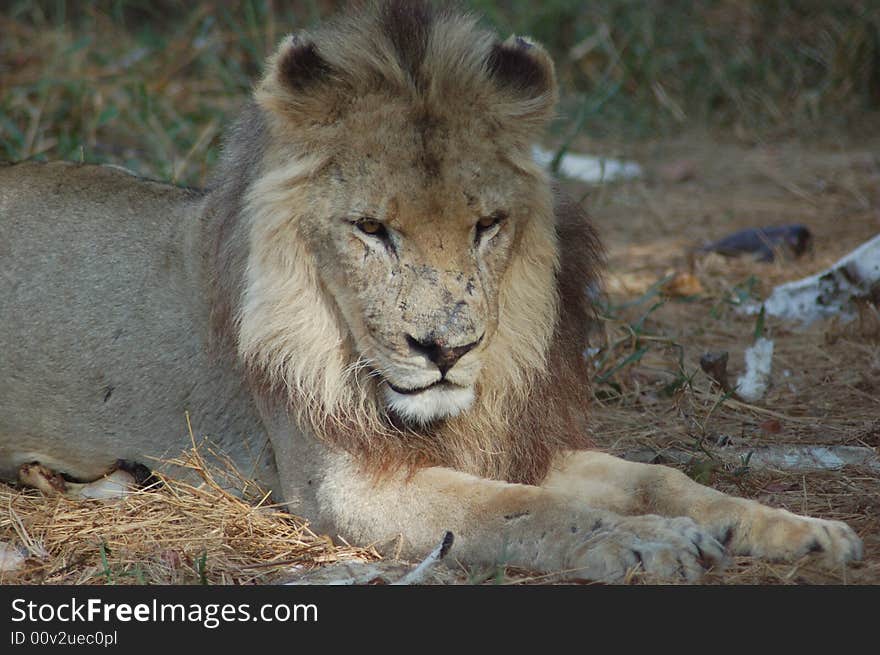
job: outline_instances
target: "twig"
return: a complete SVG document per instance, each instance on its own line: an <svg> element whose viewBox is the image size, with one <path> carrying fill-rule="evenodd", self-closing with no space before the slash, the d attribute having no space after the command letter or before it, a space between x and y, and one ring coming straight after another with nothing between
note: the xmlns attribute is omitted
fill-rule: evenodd
<svg viewBox="0 0 880 655"><path fill-rule="evenodd" d="M454 540L454 536L452 532L446 532L440 544L429 554L427 558L414 569L392 585L413 585L422 583L429 572L439 561L443 559L453 545Z"/></svg>

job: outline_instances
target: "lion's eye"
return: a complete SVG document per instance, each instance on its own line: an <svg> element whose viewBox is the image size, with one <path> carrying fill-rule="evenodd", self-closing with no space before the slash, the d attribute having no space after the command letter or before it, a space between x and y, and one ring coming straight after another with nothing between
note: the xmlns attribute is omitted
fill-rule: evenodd
<svg viewBox="0 0 880 655"><path fill-rule="evenodd" d="M365 234L382 239L387 238L388 234L387 230L383 223L377 220L369 218L364 218L359 220L355 224L359 230Z"/></svg>
<svg viewBox="0 0 880 655"><path fill-rule="evenodd" d="M499 210L492 213L479 219L476 225L477 238L479 239L482 235L486 233L502 223L507 218L507 214L504 212Z"/></svg>

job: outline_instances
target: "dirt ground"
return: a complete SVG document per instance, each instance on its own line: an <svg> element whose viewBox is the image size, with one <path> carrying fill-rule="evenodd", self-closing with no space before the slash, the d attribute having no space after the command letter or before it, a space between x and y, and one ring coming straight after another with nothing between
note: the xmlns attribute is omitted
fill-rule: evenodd
<svg viewBox="0 0 880 655"><path fill-rule="evenodd" d="M767 318L762 331L775 342L772 384L766 396L752 405L724 395L700 369L699 357L707 351L728 351L732 380L743 370L743 354L754 338L757 318L738 313L736 305L749 297L764 298L775 284L817 272L880 230L880 141L826 139L808 144L791 140L753 146L703 134L690 135L605 153L637 160L646 169L643 179L595 186L567 183L568 191L584 199L608 248L607 301L593 339L596 380L592 432L598 445L620 455L669 463L720 489L797 512L847 521L865 540L865 561L842 571L821 571L810 560L779 565L739 557L724 573L708 575L707 584L880 583L880 476L869 465L827 470L752 466L747 455L732 463L725 454L733 443L740 453L765 446L816 445L880 448L880 327L871 313L845 326L830 320L804 329ZM18 544L29 556L18 574L0 573L1 582L110 583L149 582L268 583L290 576L291 568L308 569L330 562L375 560L375 553L316 535L290 516L232 498L208 484L201 488L173 485L113 505L44 497L37 491L0 487L0 542ZM766 263L693 253L694 247L743 227L804 223L815 236L812 250L799 259ZM458 581L534 582L522 572L477 578L465 571ZM656 283L675 273L691 273L690 288L658 290ZM581 141L573 149L594 153L603 146Z"/></svg>
<svg viewBox="0 0 880 655"><path fill-rule="evenodd" d="M811 143L792 141L746 146L703 135L690 136L622 151L646 167L644 180L609 185L594 191L585 199L607 245L609 262L607 281L613 316L604 320L605 333L597 345L619 343L615 357L603 363L605 370L635 352L632 326L641 320L642 333L657 340L640 342L649 348L639 361L618 371L596 389L593 428L595 442L618 455L657 453L653 461L675 463L696 478L720 489L794 511L848 522L863 538L866 549L864 562L846 571L824 572L807 562L777 566L740 557L731 569L708 580L726 583L880 583L880 468L851 466L826 471L731 464L720 444L734 442L741 454L755 448L790 445L857 446L877 450L880 445L880 327L870 306L856 322L844 326L832 320L804 328L767 317L763 333L775 342L771 387L765 397L751 405L724 397L700 369L699 356L708 351L728 351L731 381L744 369L744 350L753 343L757 318L736 312L735 304L747 295L764 299L774 285L817 272L880 231L880 142L826 139ZM736 259L693 254L695 247L740 229L794 223L805 224L814 236L813 249L801 258L761 263L748 256ZM702 289L692 297L674 297L694 293L687 287L670 296L651 294L652 284L674 273L692 273ZM619 310L613 306L639 302Z"/></svg>

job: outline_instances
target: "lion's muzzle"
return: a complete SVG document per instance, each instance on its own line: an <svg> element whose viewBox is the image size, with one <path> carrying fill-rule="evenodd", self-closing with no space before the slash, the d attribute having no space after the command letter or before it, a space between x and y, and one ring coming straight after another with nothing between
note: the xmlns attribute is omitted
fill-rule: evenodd
<svg viewBox="0 0 880 655"><path fill-rule="evenodd" d="M413 352L424 356L439 369L441 376L445 377L447 373L462 357L480 344L483 339L482 335L476 340L461 346L453 347L447 346L443 340L430 338L420 340L407 333L405 340Z"/></svg>

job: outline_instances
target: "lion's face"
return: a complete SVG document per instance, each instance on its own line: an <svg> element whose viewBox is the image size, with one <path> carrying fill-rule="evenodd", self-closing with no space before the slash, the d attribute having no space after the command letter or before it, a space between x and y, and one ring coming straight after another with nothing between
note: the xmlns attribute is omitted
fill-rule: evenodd
<svg viewBox="0 0 880 655"><path fill-rule="evenodd" d="M344 124L345 143L320 178L312 180L312 205L320 214L304 235L317 262L317 270L343 316L358 356L377 380L380 400L404 421L420 424L457 415L471 407L485 354L495 338L499 312L499 289L511 258L525 256L514 249L518 231L530 217L521 210L528 204L519 196L529 191L530 179L499 155L497 147L460 126L424 123L405 106L395 107L386 101L371 109L368 99L363 109L353 113L349 121L376 126L372 131Z"/></svg>
<svg viewBox="0 0 880 655"><path fill-rule="evenodd" d="M546 373L547 353L557 320L556 270L559 265L552 194L546 174L531 160L530 146L554 108L556 89L552 61L538 44L516 36L502 42L478 28L473 19L442 12L410 29L413 17L408 12L361 16L328 32L287 38L271 61L255 96L268 128L259 173L246 195L249 247L238 337L240 356L273 386L287 391L293 406L324 434L326 425L355 425L365 434L385 432L388 414L414 428L457 416L454 426L479 416L485 425L503 423L511 408L523 402L533 381Z"/></svg>

